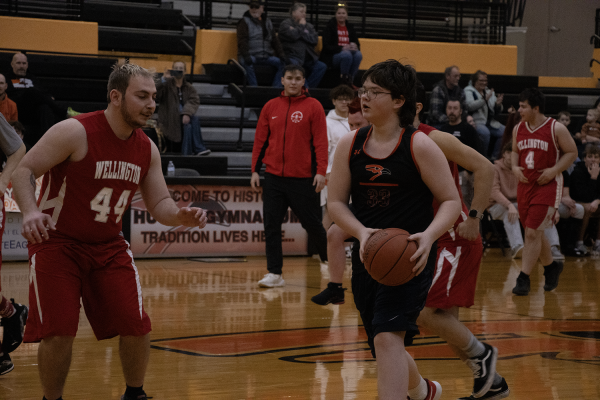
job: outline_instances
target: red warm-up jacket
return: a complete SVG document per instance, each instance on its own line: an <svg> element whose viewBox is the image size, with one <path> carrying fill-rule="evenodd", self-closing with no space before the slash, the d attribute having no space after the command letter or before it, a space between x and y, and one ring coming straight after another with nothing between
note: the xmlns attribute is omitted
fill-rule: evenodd
<svg viewBox="0 0 600 400"><path fill-rule="evenodd" d="M263 162L266 166L266 172L281 177L309 178L317 174L325 176L328 162L328 145L326 119L324 110L320 102L313 98L307 96L305 90L301 95L296 97L284 96L283 91L280 97L270 100L262 109L256 128L252 159L252 172L260 172Z"/></svg>

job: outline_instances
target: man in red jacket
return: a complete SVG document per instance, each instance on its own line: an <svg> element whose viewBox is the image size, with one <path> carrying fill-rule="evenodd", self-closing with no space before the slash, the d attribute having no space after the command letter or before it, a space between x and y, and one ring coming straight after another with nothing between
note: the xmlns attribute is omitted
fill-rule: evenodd
<svg viewBox="0 0 600 400"><path fill-rule="evenodd" d="M323 107L317 100L308 96L304 88L305 78L304 68L296 65L285 66L282 82L284 89L280 97L268 101L263 108L257 125L253 150L251 188L255 188L260 185L259 173L264 162L266 166L263 193L263 209L268 273L258 283L260 287L277 287L286 285L281 275L283 262L282 243L282 222L289 206L317 247L321 260L327 260L327 243L326 232L321 222L321 215L318 193L325 187L325 177L328 160L328 144L325 114Z"/></svg>

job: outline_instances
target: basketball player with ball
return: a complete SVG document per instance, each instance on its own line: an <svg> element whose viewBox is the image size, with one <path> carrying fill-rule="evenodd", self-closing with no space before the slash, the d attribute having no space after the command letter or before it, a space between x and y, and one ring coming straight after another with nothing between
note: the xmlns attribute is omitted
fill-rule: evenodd
<svg viewBox="0 0 600 400"><path fill-rule="evenodd" d="M435 270L436 240L453 225L460 213L460 198L442 152L428 136L412 127L416 110L415 94L416 74L413 68L392 60L373 65L363 76L363 86L358 93L362 99L363 116L373 124L342 138L335 153L328 201L332 218L338 226L358 240L361 246L354 245L352 259L352 286L355 304L361 315L371 349L378 366L378 391L380 400L397 399L408 392L411 400L438 400L441 396L441 386L420 376L416 364L404 348L418 332L416 320L425 303ZM381 229L401 228L411 234L407 239L417 243L417 249L409 260L417 263L412 268L416 276L402 285L389 286L375 280L367 271L363 262L363 254L370 237ZM433 199L440 205L434 218ZM347 207L351 194L354 213ZM376 262L370 266L372 271L380 267Z"/></svg>
<svg viewBox="0 0 600 400"><path fill-rule="evenodd" d="M479 221L489 201L494 175L493 166L487 159L475 150L465 145L452 135L419 122L419 117L426 102L426 94L423 86L419 81L416 93L416 106L417 112L414 123L415 127L428 135L440 148L447 159L459 195L461 194L457 164L474 173L474 195L470 211L462 201L462 212L452 227L437 241L437 261L433 283L428 295L426 305L420 314L417 323L446 341L455 354L473 371L474 381L472 396L459 399L464 400L478 399L497 400L507 397L510 391L506 382L496 371L497 349L478 340L459 319L459 307L471 307L474 303L475 290L483 251L482 241L479 232Z"/></svg>

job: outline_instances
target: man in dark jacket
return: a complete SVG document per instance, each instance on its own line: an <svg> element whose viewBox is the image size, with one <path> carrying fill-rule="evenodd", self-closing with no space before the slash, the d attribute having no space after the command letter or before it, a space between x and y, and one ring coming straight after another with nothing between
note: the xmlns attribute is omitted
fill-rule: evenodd
<svg viewBox="0 0 600 400"><path fill-rule="evenodd" d="M362 60L362 55L356 30L352 24L347 21L348 15L347 6L339 3L336 7L336 12L335 17L331 18L323 32L323 46L320 57L321 61L328 65L328 67L339 68L340 72L341 83L352 86Z"/></svg>
<svg viewBox="0 0 600 400"><path fill-rule="evenodd" d="M326 232L321 222L321 211L319 203L319 192L325 187L325 178L328 161L328 147L327 128L324 109L317 100L308 96L303 88L305 81L303 68L296 65L285 66L282 82L284 89L280 97L270 100L262 109L256 130L252 158L252 172L251 185L253 189L260 185L259 173L264 162L266 166L263 193L263 209L268 273L258 283L260 287L276 287L286 285L281 275L283 262L282 243L282 223L289 206L317 247L321 260L327 260L327 241Z"/></svg>
<svg viewBox="0 0 600 400"><path fill-rule="evenodd" d="M290 63L286 61L282 46L274 30L272 22L269 18L263 17L264 9L263 0L251 0L249 4L249 10L244 13L243 18L238 21L237 29L238 60L245 69L247 73L247 83L251 86L257 86L258 84L254 69L254 65L269 65L277 69L276 71L272 86L277 87L282 87L281 81L284 66Z"/></svg>
<svg viewBox="0 0 600 400"><path fill-rule="evenodd" d="M327 69L327 65L319 60L315 48L318 42L318 34L312 24L306 22L306 6L302 3L294 3L290 10L291 17L282 21L279 28L279 36L285 53L292 63L303 67L307 71L306 82L306 86L310 88L316 88L319 84Z"/></svg>
<svg viewBox="0 0 600 400"><path fill-rule="evenodd" d="M446 67L444 79L438 82L434 87L431 94L428 120L428 124L439 129L442 125L448 121L445 111L446 111L446 105L449 99L457 99L461 102L461 107L463 111L462 116L463 120L466 120L466 110L468 109L466 105L466 99L464 91L458 84L461 76L458 66L452 66L447 68Z"/></svg>
<svg viewBox="0 0 600 400"><path fill-rule="evenodd" d="M211 151L206 148L202 139L199 118L195 115L200 105L200 101L197 92L191 83L187 82L184 77L186 66L183 61L175 61L171 70L167 69L160 81L156 84L157 92L156 100L159 104L158 111L158 124L172 152L178 149L181 142L181 154L186 155L208 155Z"/></svg>

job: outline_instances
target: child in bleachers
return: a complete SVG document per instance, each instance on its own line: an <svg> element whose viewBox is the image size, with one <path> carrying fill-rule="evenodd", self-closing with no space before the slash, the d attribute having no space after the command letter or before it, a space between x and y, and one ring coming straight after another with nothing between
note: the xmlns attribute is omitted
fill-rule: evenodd
<svg viewBox="0 0 600 400"><path fill-rule="evenodd" d="M600 124L598 124L598 120L600 116L600 112L596 108L592 108L587 111L586 121L581 128L579 132L575 134L574 138L578 146L578 155L581 160L583 160L586 147L587 143L596 143L600 142Z"/></svg>

